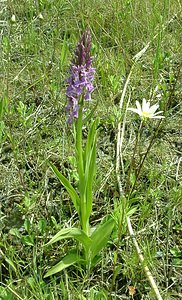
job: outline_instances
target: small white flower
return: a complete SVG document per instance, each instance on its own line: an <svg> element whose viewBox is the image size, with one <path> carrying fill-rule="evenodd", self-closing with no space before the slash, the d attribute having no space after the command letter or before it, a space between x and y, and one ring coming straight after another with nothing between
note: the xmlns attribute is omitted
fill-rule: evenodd
<svg viewBox="0 0 182 300"><path fill-rule="evenodd" d="M14 24L16 21L16 16L13 14L11 18L11 20Z"/></svg>
<svg viewBox="0 0 182 300"><path fill-rule="evenodd" d="M43 15L40 13L39 12L38 18L42 20L44 19Z"/></svg>
<svg viewBox="0 0 182 300"><path fill-rule="evenodd" d="M150 106L150 102L149 101L147 102L145 98L142 101L142 105L138 102L140 101L136 101L136 104L137 108L129 108L127 109L136 113L143 119L149 118L153 118L157 119L166 118L163 116L158 115L164 111L162 111L156 112L159 107L159 105L157 104L153 104L155 105Z"/></svg>

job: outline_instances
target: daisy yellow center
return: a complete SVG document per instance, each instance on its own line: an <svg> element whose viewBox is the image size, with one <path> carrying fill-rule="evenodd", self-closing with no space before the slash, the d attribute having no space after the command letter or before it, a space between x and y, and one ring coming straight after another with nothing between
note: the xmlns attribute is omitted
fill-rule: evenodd
<svg viewBox="0 0 182 300"><path fill-rule="evenodd" d="M150 117L151 117L151 113L146 111L142 111L142 116L147 118Z"/></svg>

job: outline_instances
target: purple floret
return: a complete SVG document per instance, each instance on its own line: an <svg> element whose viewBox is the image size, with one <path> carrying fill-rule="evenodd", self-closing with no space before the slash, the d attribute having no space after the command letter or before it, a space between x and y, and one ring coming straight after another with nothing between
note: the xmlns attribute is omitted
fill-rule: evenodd
<svg viewBox="0 0 182 300"><path fill-rule="evenodd" d="M68 99L68 105L66 106L66 110L68 114L68 124L72 123L74 118L78 118L79 104L81 94L86 101L91 101L91 94L94 89L92 82L94 78L95 69L91 67L93 58L90 56L91 42L91 34L88 28L84 33L75 51L75 54L69 71L70 75L66 81L68 84L66 91L66 95Z"/></svg>

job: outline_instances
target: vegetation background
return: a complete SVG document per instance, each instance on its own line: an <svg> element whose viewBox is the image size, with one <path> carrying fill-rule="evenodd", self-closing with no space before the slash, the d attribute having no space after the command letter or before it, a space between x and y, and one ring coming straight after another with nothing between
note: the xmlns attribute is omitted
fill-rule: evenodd
<svg viewBox="0 0 182 300"><path fill-rule="evenodd" d="M97 157L97 174L94 197L94 211L91 222L94 226L105 214L114 213L114 208L119 200L119 195L115 171L117 124L124 114L126 102L121 112L118 105L123 87L133 62L133 57L149 43L149 47L134 68L125 98L131 97L130 106L135 106L135 101L144 98L160 103L160 109L164 111L165 119L162 123L155 143L144 165L133 196L128 205L136 211L131 217L133 226L137 234L137 239L164 299L182 299L182 247L181 238L182 222L180 213L182 209L182 183L181 179L182 149L181 54L181 34L182 30L180 1L174 0L149 1L129 0L72 0L28 0L24 1L0 0L0 7L0 61L1 69L0 92L1 96L0 113L0 243L0 299L6 300L19 299L51 300L60 299L143 299L156 299L144 273L132 241L128 235L126 223L124 224L119 248L118 271L112 292L111 289L116 232L114 232L108 249L102 253L102 262L94 271L89 279L81 270L71 268L50 278L43 279L46 270L64 255L73 243L67 241L47 247L42 246L62 227L75 225L78 220L66 191L51 172L46 162L48 158L74 183L77 179L75 164L72 129L66 124L66 116L64 108L66 104L65 90L66 86L65 81L73 52L81 34L87 26L91 27L93 42L92 52L96 69L95 90L92 96L93 106L97 104L97 113L100 117L100 121ZM126 173L130 162L135 136L139 123L136 114L128 113L127 117L123 153L124 168ZM143 141L140 147L140 154L145 149L156 126L153 120L145 127ZM85 136L88 128L84 128ZM130 291L133 287L135 294Z"/></svg>

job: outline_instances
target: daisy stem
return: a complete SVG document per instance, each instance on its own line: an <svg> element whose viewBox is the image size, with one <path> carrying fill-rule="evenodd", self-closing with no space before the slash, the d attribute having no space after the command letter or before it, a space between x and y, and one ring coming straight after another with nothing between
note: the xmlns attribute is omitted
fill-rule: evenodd
<svg viewBox="0 0 182 300"><path fill-rule="evenodd" d="M140 126L138 130L137 136L135 141L135 145L133 150L133 154L132 155L130 164L128 174L126 188L126 192L128 192L130 188L130 180L132 169L134 169L134 165L135 157L137 150L138 145L140 140L143 126L143 121L141 121Z"/></svg>
<svg viewBox="0 0 182 300"><path fill-rule="evenodd" d="M161 119L158 123L158 124L155 130L150 142L148 147L145 153L145 154L141 160L139 167L136 173L136 177L133 185L130 191L128 198L130 197L134 190L138 179L142 168L145 161L149 152L150 152L150 150L154 143L154 141L158 133L160 125L162 120Z"/></svg>

